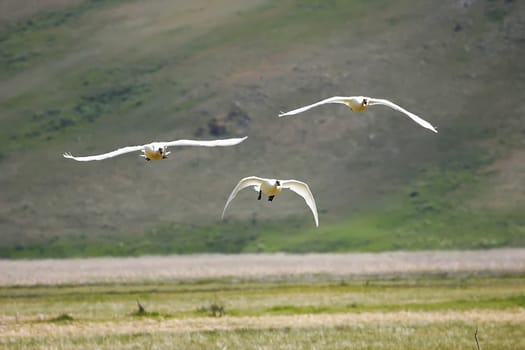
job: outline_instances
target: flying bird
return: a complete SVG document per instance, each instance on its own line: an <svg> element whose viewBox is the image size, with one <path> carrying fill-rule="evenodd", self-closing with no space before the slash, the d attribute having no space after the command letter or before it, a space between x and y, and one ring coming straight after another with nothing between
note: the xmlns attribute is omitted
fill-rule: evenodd
<svg viewBox="0 0 525 350"><path fill-rule="evenodd" d="M287 112L280 112L279 117L298 114L320 105L332 103L343 104L349 107L355 112L363 112L368 106L379 105L383 105L391 108L405 114L414 121L423 127L431 130L437 134L437 129L428 122L416 115L410 112L390 101L385 99L379 99L362 96L350 96L348 97L334 96L312 104Z"/></svg>
<svg viewBox="0 0 525 350"><path fill-rule="evenodd" d="M97 155L81 157L74 157L71 153L67 152L62 155L66 158L69 158L78 161L88 161L101 160L114 157L128 153L138 151L143 152L140 156L144 157L146 161L166 159L170 152L166 148L173 146L201 146L205 147L228 146L232 146L243 142L247 137L241 138L234 138L218 140L212 140L206 141L202 140L186 140L184 139L167 142L153 142L148 144L135 146L128 146L106 153Z"/></svg>
<svg viewBox="0 0 525 350"><path fill-rule="evenodd" d="M319 226L317 209L314 198L307 184L300 181L291 179L289 180L281 180L262 178L254 176L242 178L233 190L229 197L223 210L221 218L224 218L225 211L230 203L236 196L239 191L247 187L253 186L254 190L258 192L258 200L261 200L263 193L268 196L268 201L273 201L274 197L280 193L284 189L289 189L301 196L313 213L314 219L316 226Z"/></svg>

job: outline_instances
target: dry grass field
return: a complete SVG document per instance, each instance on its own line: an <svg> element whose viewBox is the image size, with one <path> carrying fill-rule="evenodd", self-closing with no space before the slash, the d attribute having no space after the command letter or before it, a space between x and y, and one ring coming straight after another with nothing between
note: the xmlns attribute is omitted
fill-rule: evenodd
<svg viewBox="0 0 525 350"><path fill-rule="evenodd" d="M502 249L486 251L426 252L415 253L270 255L206 255L130 258L0 261L1 278L0 297L0 348L15 349L350 349L475 349L474 333L477 328L482 349L520 349L525 347L525 340L522 335L525 322L525 249ZM144 307L139 311L137 301ZM222 307L224 316L217 312Z"/></svg>
<svg viewBox="0 0 525 350"><path fill-rule="evenodd" d="M486 348L509 349L521 349L525 344L519 335L525 320L525 311L507 311L503 312L483 311L479 312L403 312L343 314L334 315L328 314L288 316L228 317L216 318L207 317L165 319L143 318L136 320L129 316L127 321L97 322L66 322L58 324L44 321L24 328L23 326L5 327L0 339L13 348L82 349L104 348L145 349L210 349L245 348L262 349L467 349L475 348L473 333L476 326L484 332L480 337Z"/></svg>
<svg viewBox="0 0 525 350"><path fill-rule="evenodd" d="M81 284L117 282L137 282L167 280L193 280L232 277L245 279L272 278L307 275L348 276L362 277L373 276L400 277L404 275L427 274L435 274L457 276L468 274L511 274L525 272L525 249L508 249L477 251L396 252L341 254L304 254L300 255L280 254L242 254L236 255L206 254L120 258L58 259L32 260L0 260L0 285L30 285Z"/></svg>

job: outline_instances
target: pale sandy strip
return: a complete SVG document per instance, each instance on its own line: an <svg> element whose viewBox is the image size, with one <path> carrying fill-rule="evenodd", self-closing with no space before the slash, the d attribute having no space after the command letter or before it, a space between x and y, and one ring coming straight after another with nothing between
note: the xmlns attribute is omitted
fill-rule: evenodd
<svg viewBox="0 0 525 350"><path fill-rule="evenodd" d="M503 322L525 324L525 310L521 309L501 311L487 310L438 312L398 312L376 313L369 312L361 313L339 314L289 315L250 317L231 317L213 318L209 317L174 319L152 319L144 318L131 320L127 319L104 322L90 322L76 321L70 324L32 323L25 322L17 324L13 322L0 324L0 338L56 337L74 337L165 332L187 332L221 330L284 328L325 327L348 326L356 327L369 325L405 327L425 325L442 322L465 322L473 324L488 322L492 323Z"/></svg>
<svg viewBox="0 0 525 350"><path fill-rule="evenodd" d="M173 279L178 280L229 277L250 278L297 275L320 274L339 275L381 275L427 273L443 273L450 274L483 272L494 273L525 273L525 249L494 249L481 251L445 251L333 254L249 254L229 255L213 254L127 258L55 259L33 260L0 260L0 285L66 284L108 282L125 282Z"/></svg>

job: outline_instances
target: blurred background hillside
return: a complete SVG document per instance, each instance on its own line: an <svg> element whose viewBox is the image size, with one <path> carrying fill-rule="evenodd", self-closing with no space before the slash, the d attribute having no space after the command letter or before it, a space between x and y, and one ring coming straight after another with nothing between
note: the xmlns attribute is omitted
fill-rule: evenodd
<svg viewBox="0 0 525 350"><path fill-rule="evenodd" d="M290 252L363 251L479 248L525 245L525 2L516 0L376 1L356 0L179 0L0 0L0 257L87 256L219 252L286 251ZM240 146L214 149L195 148L173 149L169 160L147 163L135 153L100 162L78 163L61 157L64 150L79 155L103 153L123 146L183 138L208 139L246 136L250 138ZM292 193L283 193L273 202L257 201L255 191L241 191L222 223L219 218L227 196L240 178L251 175L307 181L316 199L321 225L317 230L303 200ZM322 106L296 117L279 119L276 114L335 95L363 95L390 99L439 127L439 135L428 131L394 110L377 106L359 114L339 105Z"/></svg>

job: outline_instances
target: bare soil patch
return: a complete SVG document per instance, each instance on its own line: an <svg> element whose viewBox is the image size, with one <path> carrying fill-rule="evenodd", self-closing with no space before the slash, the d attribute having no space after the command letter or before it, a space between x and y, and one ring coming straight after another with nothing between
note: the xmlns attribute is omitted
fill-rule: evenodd
<svg viewBox="0 0 525 350"><path fill-rule="evenodd" d="M503 209L508 208L516 208L525 202L525 149L516 149L510 153L507 157L498 160L483 169L486 173L493 174L488 183L486 191L473 199L467 204L473 208Z"/></svg>

